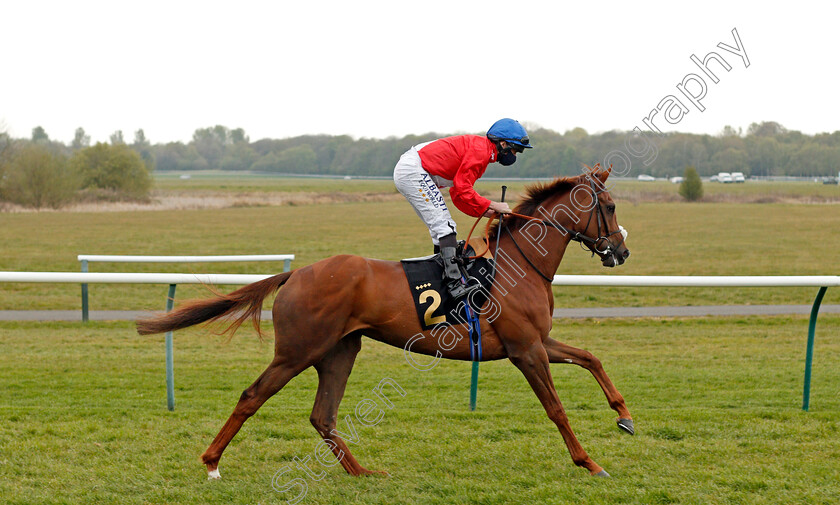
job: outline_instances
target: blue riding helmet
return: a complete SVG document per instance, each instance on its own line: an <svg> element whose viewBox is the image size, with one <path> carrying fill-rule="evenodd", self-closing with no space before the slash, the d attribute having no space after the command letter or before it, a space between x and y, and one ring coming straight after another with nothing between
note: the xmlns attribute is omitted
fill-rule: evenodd
<svg viewBox="0 0 840 505"><path fill-rule="evenodd" d="M530 140L526 131L518 121L508 118L503 118L494 123L487 132L487 138L494 142L505 141L509 143L515 144L524 148L534 148L529 142Z"/></svg>

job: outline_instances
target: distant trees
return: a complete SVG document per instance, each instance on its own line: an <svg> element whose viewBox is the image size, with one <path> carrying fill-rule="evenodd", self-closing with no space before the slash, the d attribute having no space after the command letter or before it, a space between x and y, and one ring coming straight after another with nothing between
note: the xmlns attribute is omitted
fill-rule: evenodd
<svg viewBox="0 0 840 505"><path fill-rule="evenodd" d="M69 157L62 150L40 137L39 141L19 141L14 145L6 143L0 138L0 200L35 208L60 208L84 196L95 198L118 199L143 199L148 198L152 183L151 175L140 155L125 144L112 145L99 143L92 147L82 148Z"/></svg>
<svg viewBox="0 0 840 505"><path fill-rule="evenodd" d="M84 128L80 127L75 130L74 138L71 144L71 149L76 150L86 147L90 146L90 136L86 134Z"/></svg>
<svg viewBox="0 0 840 505"><path fill-rule="evenodd" d="M447 135L434 133L382 139L354 139L348 136L307 135L291 138L250 140L243 129L217 126L196 129L191 141L152 145L151 149L157 170L198 170L202 169L243 170L304 174L372 175L387 176L402 153L413 145ZM786 129L777 122L751 124L746 133L726 125L718 136L670 133L650 138L655 147L649 159L634 158L631 174L646 173L659 177L679 174L686 165L692 165L702 177L721 172L742 172L748 175L804 175L815 176L835 174L840 170L840 132L810 136ZM499 177L511 176L546 177L579 174L582 166L602 162L609 152L627 150L628 132L614 131L591 134L580 127L562 133L530 126L529 133L537 149L531 150L510 168L491 163L485 175Z"/></svg>
<svg viewBox="0 0 840 505"><path fill-rule="evenodd" d="M688 166L685 170L682 181L679 188L679 194L686 200L690 202L700 200L703 196L703 189L701 179L696 169L692 166Z"/></svg>
<svg viewBox="0 0 840 505"><path fill-rule="evenodd" d="M49 142L49 138L44 128L40 126L36 126L32 131L32 135L31 138L32 142Z"/></svg>
<svg viewBox="0 0 840 505"><path fill-rule="evenodd" d="M8 158L0 185L0 199L24 206L38 208L59 208L73 200L80 186L80 179L77 172L69 166L66 156L51 149L42 138L37 142L30 142L17 147Z"/></svg>
<svg viewBox="0 0 840 505"><path fill-rule="evenodd" d="M6 131L0 129L0 199L2 199L2 189L3 183L7 169L8 160L8 156L10 152L11 140Z"/></svg>
<svg viewBox="0 0 840 505"><path fill-rule="evenodd" d="M388 176L402 153L413 145L445 136L437 133L378 139L354 139L348 136L306 135L292 138L251 140L244 129L217 125L196 129L190 141L152 144L141 129L134 132L134 142L129 146L140 155L149 170L173 171L204 170L253 171L298 174L323 174ZM644 157L631 157L632 167L626 175L632 176L644 173L659 177L678 175L688 165L694 166L700 176L708 176L721 172L741 172L747 175L764 176L776 175L819 176L836 175L840 168L840 131L812 136L802 134L771 121L751 124L745 132L727 125L718 135L700 135L675 132L648 137L652 148ZM581 127L561 133L529 125L529 133L536 149L530 150L510 168L491 163L485 175L496 177L553 177L579 174L583 166L601 162L612 152L628 152L629 133L617 130L591 134ZM90 138L79 128L72 144L74 151L89 146ZM33 141L47 142L55 146L41 127L33 129ZM111 144L126 144L122 131L116 131L111 137Z"/></svg>
<svg viewBox="0 0 840 505"><path fill-rule="evenodd" d="M12 142L10 137L4 128L0 128L0 165L1 167L5 157L8 152ZM1 123L0 127L2 127Z"/></svg>
<svg viewBox="0 0 840 505"><path fill-rule="evenodd" d="M114 197L140 199L147 198L152 184L151 174L143 160L141 155L125 144L117 144L111 145L98 142L95 146L89 147L76 152L70 161L71 168L81 176L83 188L93 190L101 190Z"/></svg>
<svg viewBox="0 0 840 505"><path fill-rule="evenodd" d="M155 168L155 157L153 153L151 144L146 137L143 129L138 129L134 135L134 141L131 146L133 150L137 152L141 157L146 166L147 170L151 173Z"/></svg>
<svg viewBox="0 0 840 505"><path fill-rule="evenodd" d="M221 161L224 155L225 147L228 140L228 130L224 126L218 125L215 127L198 129L194 132L192 143L200 156L206 161L209 168L216 169L221 169Z"/></svg>
<svg viewBox="0 0 840 505"><path fill-rule="evenodd" d="M722 172L741 172L748 176L751 172L748 162L748 155L745 150L733 147L728 147L713 154L709 160L710 170L711 174Z"/></svg>
<svg viewBox="0 0 840 505"><path fill-rule="evenodd" d="M67 148L59 142L52 142L43 127L39 126L32 129L31 139L13 139L4 131L0 131L0 201L5 201L24 206L39 208L58 208L72 200L79 186L78 177L69 168L67 162Z"/></svg>
<svg viewBox="0 0 840 505"><path fill-rule="evenodd" d="M308 173L313 167L317 166L315 152L309 144L303 144L301 145L292 147L280 151L277 155L277 162L276 171L290 173Z"/></svg>
<svg viewBox="0 0 840 505"><path fill-rule="evenodd" d="M70 146L52 140L42 126L33 127L31 139L13 140L0 132L0 177L11 168L11 146L33 144L42 146L59 158L71 158L68 163L85 173L86 188L119 193L125 197L144 198L150 187L149 173L155 170L166 171L216 170L273 172L278 173L388 176L402 153L413 145L447 135L435 133L378 139L354 139L348 136L306 135L292 138L251 140L244 129L216 125L195 130L190 141L152 144L142 129L135 130L132 144L127 144L121 129L110 135L110 145L90 147L90 137L82 127L77 128ZM649 136L650 148L645 156L631 157L632 168L623 175L633 176L644 173L659 177L677 175L690 164L701 177L723 172L739 172L755 176L790 175L817 177L835 175L840 171L840 131L810 136L770 121L750 124L746 132L726 125L718 135L700 135L675 132ZM485 172L488 177L553 177L579 174L583 166L606 161L608 153L629 151L633 137L627 132L617 130L591 134L581 127L562 133L529 125L528 130L535 148L519 158L511 168L492 163ZM131 152L137 154L144 165L143 170L129 159ZM55 170L57 160L51 159L47 165ZM26 159L35 160L31 151ZM4 148L6 161L2 162Z"/></svg>
<svg viewBox="0 0 840 505"><path fill-rule="evenodd" d="M187 152L187 162L174 163L184 169L196 169L203 168L229 170L248 170L258 158L249 145L249 139L243 128L230 129L220 124L212 127L196 129L190 144L204 161L203 163L195 159L191 152ZM171 155L180 150L175 150Z"/></svg>
<svg viewBox="0 0 840 505"><path fill-rule="evenodd" d="M198 152L196 148L193 144L186 145L180 142L171 142L166 144L154 146L153 153L155 157L156 169L164 171L169 170L178 170L183 171L209 169L208 163Z"/></svg>

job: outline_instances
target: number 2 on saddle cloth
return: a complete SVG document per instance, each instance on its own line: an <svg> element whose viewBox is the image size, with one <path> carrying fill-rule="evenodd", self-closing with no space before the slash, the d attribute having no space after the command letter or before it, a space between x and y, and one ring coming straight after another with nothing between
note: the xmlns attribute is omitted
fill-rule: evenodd
<svg viewBox="0 0 840 505"><path fill-rule="evenodd" d="M472 344L470 348L472 360L477 361L481 359L480 327L478 321L481 310L487 303L493 276L492 259L481 257L468 260L466 267L467 275L466 282L470 284L479 283L483 288L474 290L469 296L457 301L451 297L443 279L443 266L439 254L426 257L407 259L401 261L419 320L423 331L441 326L466 324L469 331L470 340ZM469 257L475 254L473 247L468 245L464 256Z"/></svg>

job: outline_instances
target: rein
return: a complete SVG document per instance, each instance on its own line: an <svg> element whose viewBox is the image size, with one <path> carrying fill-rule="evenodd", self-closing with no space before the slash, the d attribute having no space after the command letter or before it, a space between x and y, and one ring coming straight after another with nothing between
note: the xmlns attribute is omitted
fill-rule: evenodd
<svg viewBox="0 0 840 505"><path fill-rule="evenodd" d="M499 235L504 231L509 235L513 243L530 267L534 270L546 281L553 282L552 278L541 272L531 261L521 248L509 228L502 228L501 223L502 217L506 215L520 218L531 221L537 221L544 225L570 236L570 240L589 246L593 254L606 255L612 252L611 245L608 240L611 236L622 232L621 228L609 233L609 228L598 198L601 191L597 191L592 180L590 186L594 200L593 208L589 213L589 218L584 229L588 228L593 216L597 212L598 238L593 238L559 224L539 218L513 212L505 214L497 214L488 219L484 234L488 236L490 227L494 219L500 219L500 225L497 231L497 251ZM490 248L489 240L485 240L486 246L482 252L467 258L471 260L483 256ZM484 216L479 216L468 234L467 244L480 219ZM598 249L598 244L603 240L608 244L603 250ZM607 235L601 235L602 221Z"/></svg>
<svg viewBox="0 0 840 505"><path fill-rule="evenodd" d="M537 268L523 251L516 241L509 229L505 231L507 231L513 243L519 252L523 257L531 268L539 274L542 278L550 283L553 282L553 279L542 273L542 271Z"/></svg>

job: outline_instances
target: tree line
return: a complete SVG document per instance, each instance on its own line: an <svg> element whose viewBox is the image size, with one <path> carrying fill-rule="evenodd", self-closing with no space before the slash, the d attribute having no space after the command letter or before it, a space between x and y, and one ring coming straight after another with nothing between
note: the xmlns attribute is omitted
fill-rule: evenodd
<svg viewBox="0 0 840 505"><path fill-rule="evenodd" d="M345 135L307 135L282 139L262 139L252 142L243 129L217 126L196 129L190 142L151 143L142 129L135 132L131 143L125 139L122 131L113 132L108 143L90 144L90 138L81 127L77 129L70 145L51 140L42 127L35 127L30 139L12 139L0 133L0 199L10 199L23 178L39 179L23 168L37 162L49 168L45 170L67 175L68 185L77 189L135 198L148 195L152 171L222 170L298 174L388 176L402 153L413 145L449 135L436 133L379 139L355 138ZM775 121L750 124L746 132L726 126L718 135L680 133L644 134L650 149L644 160L633 160L633 175L644 173L659 177L681 175L687 166L694 166L701 177L723 172L742 172L748 176L836 176L840 167L840 131L810 135L787 129ZM549 177L578 174L582 166L606 161L610 152L627 152L632 133L618 130L592 134L580 127L561 133L544 128L530 127L529 132L536 149L530 150L510 168L491 164L485 175L497 177ZM120 159L123 166L111 169L125 177L101 176L110 169L101 168L109 156Z"/></svg>
<svg viewBox="0 0 840 505"><path fill-rule="evenodd" d="M354 139L348 136L308 135L282 139L262 139L252 143L243 130L217 126L196 130L190 143L175 142L150 146L158 170L195 170L202 169L243 170L292 174L306 174L388 176L402 153L412 145L448 135L436 133L379 139ZM748 176L835 176L840 168L840 131L811 135L788 129L773 121L751 124L746 132L726 126L719 135L676 133L648 137L655 152L643 163L634 163L634 170L659 177L682 174L686 166L693 165L702 177L722 172L742 172ZM578 174L583 164L591 165L603 161L609 152L626 150L630 133L616 130L594 135L579 127L562 133L542 128L530 128L529 132L536 149L530 150L511 167L490 165L486 175L498 177L549 177Z"/></svg>
<svg viewBox="0 0 840 505"><path fill-rule="evenodd" d="M135 143L130 146L126 144L120 131L112 135L110 144L101 143L91 146L90 139L80 127L76 132L76 136L70 146L51 140L42 127L35 127L31 139L12 139L6 132L0 132L0 203L7 202L34 208L57 208L82 200L96 201L109 200L148 200L152 184L152 173L154 162L150 143L144 140L141 129L135 137Z"/></svg>

